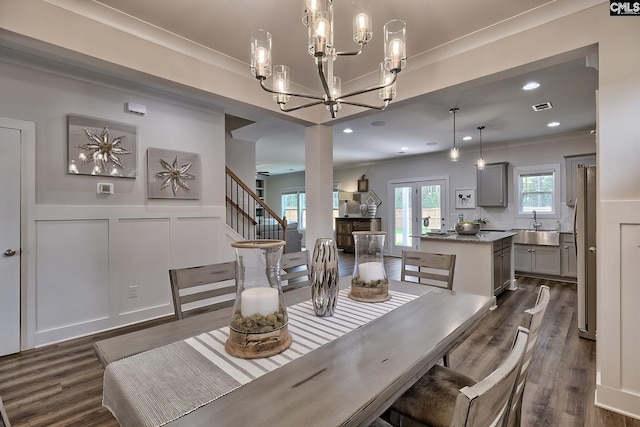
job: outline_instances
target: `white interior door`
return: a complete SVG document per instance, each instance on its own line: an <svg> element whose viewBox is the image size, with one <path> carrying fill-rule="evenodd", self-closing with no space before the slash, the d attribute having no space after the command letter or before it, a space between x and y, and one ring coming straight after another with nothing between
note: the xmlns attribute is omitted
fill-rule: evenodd
<svg viewBox="0 0 640 427"><path fill-rule="evenodd" d="M20 262L21 255L20 246L20 175L21 159L20 130L0 127L0 194L2 194L2 201L0 205L0 338L0 356L18 352L20 348Z"/></svg>
<svg viewBox="0 0 640 427"><path fill-rule="evenodd" d="M390 217L390 229L391 242L390 247L391 255L401 256L403 250L417 250L419 243L419 236L428 232L438 232L445 229L446 207L446 179L441 179L426 180L407 182L391 183L389 193L392 198L389 204L391 208Z"/></svg>

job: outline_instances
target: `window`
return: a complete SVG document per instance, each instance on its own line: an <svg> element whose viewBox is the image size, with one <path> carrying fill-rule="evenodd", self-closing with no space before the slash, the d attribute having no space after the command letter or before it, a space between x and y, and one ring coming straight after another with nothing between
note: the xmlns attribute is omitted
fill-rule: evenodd
<svg viewBox="0 0 640 427"><path fill-rule="evenodd" d="M281 192L281 197L282 215L290 222L294 221L298 223L298 229L306 229L306 194L304 189L289 189ZM333 216L334 218L339 216L339 191L338 187L334 185L333 198Z"/></svg>
<svg viewBox="0 0 640 427"><path fill-rule="evenodd" d="M554 218L560 218L559 200L560 194L560 177L560 164L547 165L519 167L514 168L515 186L517 193L516 197L518 205L518 216L525 217L530 217L535 210L538 216Z"/></svg>

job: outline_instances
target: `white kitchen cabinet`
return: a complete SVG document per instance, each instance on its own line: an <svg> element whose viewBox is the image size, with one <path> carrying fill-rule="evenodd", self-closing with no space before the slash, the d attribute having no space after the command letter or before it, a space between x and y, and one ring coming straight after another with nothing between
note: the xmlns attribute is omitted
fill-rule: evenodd
<svg viewBox="0 0 640 427"><path fill-rule="evenodd" d="M577 264L576 249L573 235L564 233L560 237L561 259L561 277L577 278Z"/></svg>
<svg viewBox="0 0 640 427"><path fill-rule="evenodd" d="M477 170L477 206L488 207L507 207L508 183L508 163L499 163L487 164L483 170Z"/></svg>
<svg viewBox="0 0 640 427"><path fill-rule="evenodd" d="M552 275L559 276L561 272L560 248L556 246L526 245L515 244L514 249L514 268L516 272L540 274L541 275Z"/></svg>
<svg viewBox="0 0 640 427"><path fill-rule="evenodd" d="M565 156L566 188L566 202L567 206L575 206L577 182L577 169L579 165L596 165L596 154L584 154L586 155L570 156Z"/></svg>

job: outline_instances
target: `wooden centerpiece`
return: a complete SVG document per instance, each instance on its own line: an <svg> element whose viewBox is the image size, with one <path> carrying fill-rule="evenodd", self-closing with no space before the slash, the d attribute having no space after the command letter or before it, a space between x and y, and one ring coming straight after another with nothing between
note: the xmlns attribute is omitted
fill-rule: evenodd
<svg viewBox="0 0 640 427"><path fill-rule="evenodd" d="M285 242L280 240L265 240L235 241L232 245L236 250L237 269L236 280L237 291L230 327L229 337L225 344L225 350L232 356L247 359L261 358L273 356L289 348L293 340L287 326L288 318L280 281L280 261Z"/></svg>

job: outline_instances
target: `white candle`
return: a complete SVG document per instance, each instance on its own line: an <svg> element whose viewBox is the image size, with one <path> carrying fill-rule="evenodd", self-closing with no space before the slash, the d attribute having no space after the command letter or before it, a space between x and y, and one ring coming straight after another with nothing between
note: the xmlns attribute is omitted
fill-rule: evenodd
<svg viewBox="0 0 640 427"><path fill-rule="evenodd" d="M244 318L255 314L266 316L278 311L279 307L279 295L277 289L265 287L258 288L251 288L244 290L241 294L241 313Z"/></svg>
<svg viewBox="0 0 640 427"><path fill-rule="evenodd" d="M360 279L367 283L374 281L380 280L384 278L384 271L383 264L379 262L369 262L363 263L358 265Z"/></svg>

